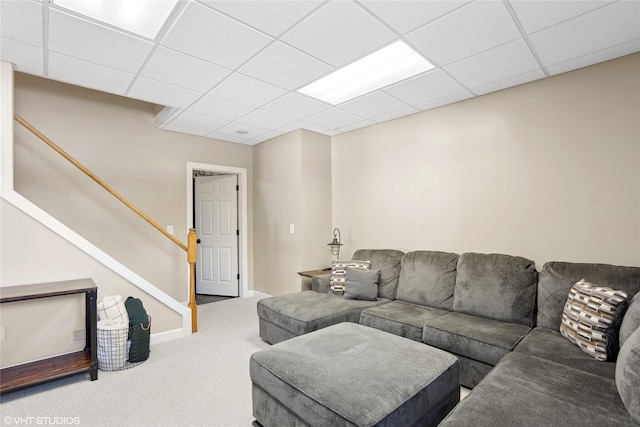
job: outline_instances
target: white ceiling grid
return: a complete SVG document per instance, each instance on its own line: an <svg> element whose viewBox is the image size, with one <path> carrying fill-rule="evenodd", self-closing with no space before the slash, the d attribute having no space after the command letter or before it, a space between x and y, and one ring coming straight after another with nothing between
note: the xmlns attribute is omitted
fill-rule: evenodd
<svg viewBox="0 0 640 427"><path fill-rule="evenodd" d="M0 0L0 60L14 63L19 71L170 107L160 115L162 129L252 145L299 128L335 135L496 91L640 51L640 0L597 1L585 0L448 0L326 0L180 0L155 39L148 39L68 11L47 0ZM335 106L330 105L295 92L299 88L396 40L403 40L436 66L432 70Z"/></svg>

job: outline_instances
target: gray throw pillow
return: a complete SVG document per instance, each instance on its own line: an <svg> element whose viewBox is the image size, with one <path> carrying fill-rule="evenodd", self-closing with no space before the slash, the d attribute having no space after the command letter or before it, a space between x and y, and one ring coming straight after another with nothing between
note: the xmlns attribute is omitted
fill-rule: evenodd
<svg viewBox="0 0 640 427"><path fill-rule="evenodd" d="M616 385L622 401L633 419L640 424L640 327L627 339L620 351L616 365L615 377Z"/></svg>
<svg viewBox="0 0 640 427"><path fill-rule="evenodd" d="M347 268L353 268L363 270L369 270L371 266L371 261L349 260L345 261L335 260L332 263L329 292L335 294L341 294L344 292L345 280L345 272Z"/></svg>
<svg viewBox="0 0 640 427"><path fill-rule="evenodd" d="M640 327L640 291L632 298L630 303L625 314L620 327L619 335L620 347L622 347L627 339L634 331Z"/></svg>
<svg viewBox="0 0 640 427"><path fill-rule="evenodd" d="M368 300L377 300L379 275L380 271L378 270L363 270L347 267L345 271L345 286L343 298L347 299Z"/></svg>

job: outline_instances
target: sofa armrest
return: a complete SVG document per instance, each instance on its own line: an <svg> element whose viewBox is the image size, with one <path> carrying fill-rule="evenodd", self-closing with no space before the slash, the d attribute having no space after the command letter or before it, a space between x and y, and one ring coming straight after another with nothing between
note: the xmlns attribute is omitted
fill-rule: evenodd
<svg viewBox="0 0 640 427"><path fill-rule="evenodd" d="M330 288L330 279L331 275L329 273L325 275L317 276L312 277L312 290L321 293L328 293Z"/></svg>

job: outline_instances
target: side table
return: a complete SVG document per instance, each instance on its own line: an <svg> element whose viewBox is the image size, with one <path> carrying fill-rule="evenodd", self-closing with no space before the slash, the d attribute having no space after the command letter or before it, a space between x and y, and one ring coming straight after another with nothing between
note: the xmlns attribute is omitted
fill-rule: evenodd
<svg viewBox="0 0 640 427"><path fill-rule="evenodd" d="M303 271L296 273L302 277L301 290L311 290L311 281L309 280L316 276L320 276L328 274L332 274L330 269L328 270L315 270Z"/></svg>
<svg viewBox="0 0 640 427"><path fill-rule="evenodd" d="M97 287L91 279L82 279L61 282L16 286L0 288L0 304L75 294L85 293L86 341L84 350L6 368L0 370L0 394L71 375L83 372L89 372L91 380L98 380L97 359Z"/></svg>

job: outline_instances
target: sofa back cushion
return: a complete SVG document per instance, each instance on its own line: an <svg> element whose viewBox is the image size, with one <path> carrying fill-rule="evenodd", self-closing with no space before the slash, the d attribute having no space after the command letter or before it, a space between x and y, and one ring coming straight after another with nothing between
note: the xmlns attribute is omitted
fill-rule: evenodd
<svg viewBox="0 0 640 427"><path fill-rule="evenodd" d="M620 290L627 294L629 301L640 289L640 267L626 267L603 264L556 262L548 262L543 266L538 282L537 303L537 326L551 329L556 331L560 328L563 310L569 291L574 284L582 279L599 286Z"/></svg>
<svg viewBox="0 0 640 427"><path fill-rule="evenodd" d="M621 348L628 338L635 330L640 328L640 291L633 298L629 298L630 302L620 327L619 336L619 344Z"/></svg>
<svg viewBox="0 0 640 427"><path fill-rule="evenodd" d="M378 296L387 299L394 299L395 297L400 273L401 261L404 254L402 251L394 250L382 250L360 249L354 252L352 259L361 260L366 260L371 261L371 270L380 270L380 274L378 286Z"/></svg>
<svg viewBox="0 0 640 427"><path fill-rule="evenodd" d="M464 253L459 256L457 267L457 272L453 306L454 311L475 315L487 318L530 326L534 326L534 320L537 274L534 261L521 257L497 254Z"/></svg>
<svg viewBox="0 0 640 427"><path fill-rule="evenodd" d="M453 297L456 279L456 271L459 254L431 251L416 251L407 253L402 258L400 275L396 299L402 301L451 311L453 307Z"/></svg>

